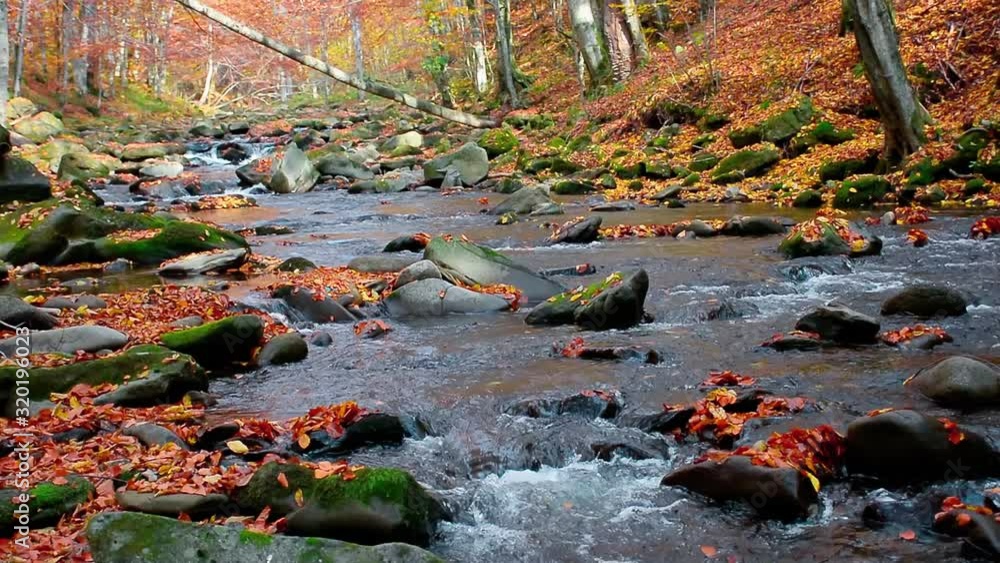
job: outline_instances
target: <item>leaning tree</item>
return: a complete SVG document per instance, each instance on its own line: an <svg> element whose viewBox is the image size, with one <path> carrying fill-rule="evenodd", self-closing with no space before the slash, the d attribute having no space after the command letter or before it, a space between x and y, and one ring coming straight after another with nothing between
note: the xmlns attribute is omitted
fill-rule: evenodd
<svg viewBox="0 0 1000 563"><path fill-rule="evenodd" d="M860 53L866 76L871 88L884 130L884 159L891 164L896 164L921 147L925 140L923 130L931 120L930 115L915 96L900 55L899 42L891 0L842 0L843 11L840 32L842 37L849 29L853 31Z"/></svg>

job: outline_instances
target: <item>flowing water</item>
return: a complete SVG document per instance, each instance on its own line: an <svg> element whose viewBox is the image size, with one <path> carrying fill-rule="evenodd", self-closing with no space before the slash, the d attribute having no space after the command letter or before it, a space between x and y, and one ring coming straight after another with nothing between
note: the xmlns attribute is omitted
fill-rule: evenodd
<svg viewBox="0 0 1000 563"><path fill-rule="evenodd" d="M656 348L664 357L659 366L559 358L552 346L580 334L572 327L529 327L523 323L524 313L390 321L395 330L380 340L357 339L350 325L311 327L332 333L334 346L311 349L303 363L261 369L237 379L214 380L211 390L222 397L212 417L263 416L278 419L299 415L313 406L351 400L386 411L420 415L432 427L432 437L407 441L402 448L366 451L351 458L358 463L404 467L447 500L457 517L442 525L431 550L454 562L577 562L704 561L701 545L716 547L721 560L733 554L738 561L958 561L959 545L923 532L915 543L899 540L900 526L869 531L859 517L866 500L878 496L912 504L927 491L882 491L844 482L824 487L816 514L794 525L762 521L740 507L717 505L658 484L663 475L705 451L705 444L681 444L603 421L574 418L526 419L501 413L504 406L519 399L568 396L585 389L614 389L623 393L627 413L653 413L664 403L686 403L703 395L697 387L710 370L731 369L758 378L761 387L777 394L812 398L817 406L794 417L748 425L743 441L752 443L774 431L826 423L841 429L853 418L880 407L910 407L952 418L995 439L997 418L992 412L964 415L941 410L902 386L903 379L934 360L958 353L1000 360L1000 240L972 241L966 237L974 217L940 212L925 226L932 244L920 250L907 244L905 227L875 227L886 243L882 257L817 260L834 273L790 276L784 259L775 251L780 237L605 241L583 246L545 246L544 218L498 227L477 200L486 194L493 205L506 197L494 193L350 195L338 190L296 195L256 196L260 209L212 211L195 215L234 228L270 223L294 228L295 234L263 238L255 252L283 257L300 255L322 265L342 265L354 257L378 252L392 238L417 232L462 234L539 270L592 262L599 270L594 276L558 278L569 287L599 279L614 271L645 267L652 282L645 306L656 321L628 330L584 335L588 343ZM931 352L898 350L885 347L780 353L758 348L772 334L788 330L812 306L834 300L876 316L881 302L895 290L918 281L958 286L976 298L967 315L938 322L956 340ZM682 209L648 208L604 215L605 226L621 223L669 223L683 219L783 213L800 220L809 214L763 206L698 204ZM662 459L594 461L591 443L628 443L663 453ZM202 174L234 183L233 168L205 158ZM942 495L982 489L987 483L954 482L937 486ZM588 199L568 198L564 220L587 212ZM722 305L739 318L709 320ZM899 328L912 319L883 319L883 329Z"/></svg>

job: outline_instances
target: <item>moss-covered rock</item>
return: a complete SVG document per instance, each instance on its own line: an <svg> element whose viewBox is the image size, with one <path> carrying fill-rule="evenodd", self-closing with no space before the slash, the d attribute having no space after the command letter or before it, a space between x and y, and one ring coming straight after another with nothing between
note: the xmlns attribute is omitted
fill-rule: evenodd
<svg viewBox="0 0 1000 563"><path fill-rule="evenodd" d="M716 113L708 112L698 122L699 127L705 130L714 131L720 129L730 123L731 119L728 115L720 113Z"/></svg>
<svg viewBox="0 0 1000 563"><path fill-rule="evenodd" d="M643 177L653 179L662 180L674 177L674 170L668 162L660 160L652 160L645 163L643 173Z"/></svg>
<svg viewBox="0 0 1000 563"><path fill-rule="evenodd" d="M694 154L694 156L688 166L691 171L698 172L703 172L714 168L720 161L719 157L711 153L704 151Z"/></svg>
<svg viewBox="0 0 1000 563"><path fill-rule="evenodd" d="M344 480L339 475L316 479L313 471L303 466L273 462L260 467L246 486L237 493L236 500L245 513L256 514L270 505L272 516L288 516L288 533L299 535L316 535L371 545L396 541L427 545L444 513L442 506L422 488L408 472L399 469L385 468L365 468L357 471L354 479ZM301 491L305 506L300 509L294 497L297 490ZM277 479L283 473L289 487L284 487Z"/></svg>
<svg viewBox="0 0 1000 563"><path fill-rule="evenodd" d="M569 178L554 182L551 188L552 193L560 195L581 195L593 192L597 190L596 186L591 182Z"/></svg>
<svg viewBox="0 0 1000 563"><path fill-rule="evenodd" d="M122 162L111 156L98 153L78 153L67 153L61 158L58 170L58 177L65 180L85 182L92 179L107 177L122 167Z"/></svg>
<svg viewBox="0 0 1000 563"><path fill-rule="evenodd" d="M924 186L932 184L936 181L952 177L956 174L968 174L979 166L979 156L982 150L988 145L990 138L989 133L986 129L977 127L968 130L957 139L953 146L953 154L939 162L926 157L907 170L907 184L911 186Z"/></svg>
<svg viewBox="0 0 1000 563"><path fill-rule="evenodd" d="M621 179L631 180L641 177L645 174L645 162L637 162L637 163L629 165L621 163L614 163L611 168L614 175Z"/></svg>
<svg viewBox="0 0 1000 563"><path fill-rule="evenodd" d="M555 121L552 117L544 114L538 114L536 115L515 115L506 117L503 123L515 129L524 130L531 130L538 131L546 129L554 125Z"/></svg>
<svg viewBox="0 0 1000 563"><path fill-rule="evenodd" d="M810 98L803 98L796 106L771 117L759 124L743 129L730 132L729 139L735 148L743 148L762 141L767 141L775 144L782 145L794 138L799 132L812 118L814 114L814 109Z"/></svg>
<svg viewBox="0 0 1000 563"><path fill-rule="evenodd" d="M178 400L189 390L205 390L207 386L203 371L190 357L162 347L153 345L143 345L114 356L83 362L77 362L55 367L37 367L30 370L31 381L28 398L35 400L48 400L51 393L65 393L78 384L96 386L106 383L117 385L150 377L161 371L170 373L163 398L165 402ZM14 407L14 393L18 369L14 366L0 367L0 405L5 413L10 414Z"/></svg>
<svg viewBox="0 0 1000 563"><path fill-rule="evenodd" d="M205 563L209 562L268 563L445 563L440 558L417 547L396 543L367 547L341 541L311 537L293 537L286 535L269 535L250 531L238 526L209 525L180 521L174 518L130 512L104 512L91 518L86 528L86 538L95 561L103 563Z"/></svg>
<svg viewBox="0 0 1000 563"><path fill-rule="evenodd" d="M647 110L643 117L643 122L647 128L658 129L665 125L678 124L695 124L701 117L705 115L705 111L692 105L682 102L668 99L657 103Z"/></svg>
<svg viewBox="0 0 1000 563"><path fill-rule="evenodd" d="M583 167L567 160L556 157L544 157L531 160L525 167L525 171L533 174L537 174L544 171L550 171L557 174L570 174L578 172L583 169Z"/></svg>
<svg viewBox="0 0 1000 563"><path fill-rule="evenodd" d="M889 193L893 192L893 187L884 177L875 175L866 175L852 178L843 182L841 186L836 192L833 203L834 207L842 209L851 208L857 208L869 206L880 201Z"/></svg>
<svg viewBox="0 0 1000 563"><path fill-rule="evenodd" d="M822 196L818 191L807 189L798 194L793 201L793 207L802 208L818 208L822 206L823 202Z"/></svg>
<svg viewBox="0 0 1000 563"><path fill-rule="evenodd" d="M27 500L22 496L23 492L19 489L0 489L0 536L9 538L15 531L15 527L24 526L33 530L55 525L62 516L73 512L77 506L86 502L95 491L94 486L86 479L76 476L69 476L66 484L58 485L48 482L40 483L27 491ZM21 521L22 515L18 512L22 512L25 507L28 513L24 515L25 521Z"/></svg>
<svg viewBox="0 0 1000 563"><path fill-rule="evenodd" d="M41 112L31 117L27 117L20 120L13 125L13 130L35 143L42 143L49 139L58 135L63 132L64 126L61 120L53 114L48 112Z"/></svg>
<svg viewBox="0 0 1000 563"><path fill-rule="evenodd" d="M261 344L264 330L263 320L255 315L238 315L192 328L166 333L161 336L161 340L166 347L192 356L202 365L208 368L220 368L233 364L253 361L255 349Z"/></svg>
<svg viewBox="0 0 1000 563"><path fill-rule="evenodd" d="M135 143L126 145L117 155L122 161L142 161L150 159L162 159L169 155L183 155L186 151L184 144L174 143Z"/></svg>
<svg viewBox="0 0 1000 563"><path fill-rule="evenodd" d="M743 150L730 155L722 160L713 171L712 182L718 184L724 184L736 182L745 178L763 175L775 164L781 159L778 153L775 149L763 149L758 151L752 150Z"/></svg>
<svg viewBox="0 0 1000 563"><path fill-rule="evenodd" d="M847 159L843 160L826 162L821 165L819 171L819 177L821 182L834 181L841 181L852 175L873 173L876 170L879 162L879 158L877 154L873 154L864 159Z"/></svg>
<svg viewBox="0 0 1000 563"><path fill-rule="evenodd" d="M973 178L966 182L963 188L963 194L968 197L974 195L988 191L987 190L986 181L982 178Z"/></svg>
<svg viewBox="0 0 1000 563"><path fill-rule="evenodd" d="M73 205L54 200L48 200L20 208L15 212L0 216L0 252L5 252L7 261L17 265L33 262L41 264L62 265L86 262L100 263L124 258L139 264L155 264L191 253L221 249L248 248L243 238L230 232L205 224L181 221L168 216L121 212L97 206L94 202L82 198ZM153 235L138 239L124 233L129 231L139 231ZM26 227L20 219L27 214L34 219Z"/></svg>
<svg viewBox="0 0 1000 563"><path fill-rule="evenodd" d="M502 155L517 149L520 145L520 142L516 135L509 129L505 128L496 128L486 131L479 140L478 145L485 150L490 159L496 158Z"/></svg>
<svg viewBox="0 0 1000 563"><path fill-rule="evenodd" d="M821 144L830 145L837 145L846 142L855 138L855 134L852 130L844 129L839 129L829 122L822 121L812 128L812 129L797 136L793 139L789 147L789 152L794 155L799 155L804 153L813 147Z"/></svg>
<svg viewBox="0 0 1000 563"><path fill-rule="evenodd" d="M22 158L5 155L0 160L0 205L16 201L21 202L35 202L45 200L51 197L51 184L49 179L38 171L33 164Z"/></svg>

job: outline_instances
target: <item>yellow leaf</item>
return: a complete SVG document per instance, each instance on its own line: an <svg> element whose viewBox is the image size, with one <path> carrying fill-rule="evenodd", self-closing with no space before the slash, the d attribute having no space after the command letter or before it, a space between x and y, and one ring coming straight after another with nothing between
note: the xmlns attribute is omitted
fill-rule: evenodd
<svg viewBox="0 0 1000 563"><path fill-rule="evenodd" d="M815 475L810 472L806 471L805 474L809 479L816 492L819 492L820 488L820 483L818 479Z"/></svg>
<svg viewBox="0 0 1000 563"><path fill-rule="evenodd" d="M204 481L207 483L214 485L221 481L222 477L221 475L210 475L204 477Z"/></svg>
<svg viewBox="0 0 1000 563"><path fill-rule="evenodd" d="M249 448L242 442L238 440L227 441L227 447L235 453L240 455L245 454L249 452Z"/></svg>
<svg viewBox="0 0 1000 563"><path fill-rule="evenodd" d="M70 399L70 407L76 409L74 408L79 408L82 406L80 402L76 396L71 396Z"/></svg>
<svg viewBox="0 0 1000 563"><path fill-rule="evenodd" d="M294 496L295 502L297 506L302 507L304 504L304 495L302 489L296 489Z"/></svg>
<svg viewBox="0 0 1000 563"><path fill-rule="evenodd" d="M311 439L308 434L303 434L298 437L297 443L302 450L307 450L311 442Z"/></svg>

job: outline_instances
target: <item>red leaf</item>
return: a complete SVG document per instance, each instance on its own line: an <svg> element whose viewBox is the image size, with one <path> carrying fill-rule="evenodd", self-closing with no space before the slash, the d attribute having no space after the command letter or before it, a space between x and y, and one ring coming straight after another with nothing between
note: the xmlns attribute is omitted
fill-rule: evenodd
<svg viewBox="0 0 1000 563"><path fill-rule="evenodd" d="M912 530L906 530L899 534L900 539L907 541L912 541L916 539L916 533Z"/></svg>

